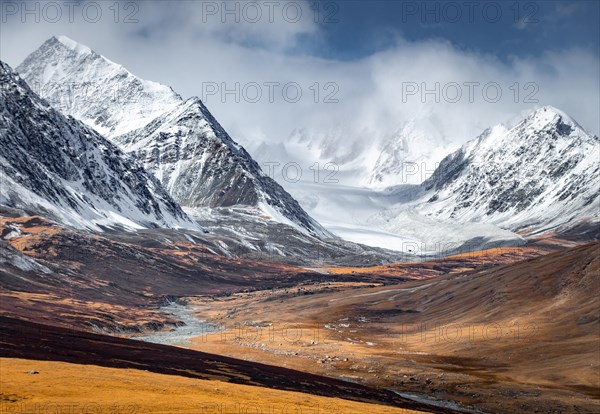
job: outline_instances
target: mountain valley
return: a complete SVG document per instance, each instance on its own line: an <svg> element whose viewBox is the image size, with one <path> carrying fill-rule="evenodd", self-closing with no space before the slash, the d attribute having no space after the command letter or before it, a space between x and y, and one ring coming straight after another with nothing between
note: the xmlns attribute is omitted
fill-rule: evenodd
<svg viewBox="0 0 600 414"><path fill-rule="evenodd" d="M231 137L199 97L182 97L170 87L134 76L127 69L66 36L52 36L14 69L0 60L0 412L67 412L255 413L597 413L600 402L600 191L600 139L562 110L549 105L534 108L508 123L490 127L458 148L435 128L435 120L401 120L402 127L393 133L367 137L363 146L344 141L344 134L323 138L300 131L284 146L257 142L251 152L240 145L247 137ZM270 160L319 166L296 182L271 174ZM437 160L428 177L405 179L405 164ZM313 172L328 179L314 181Z"/></svg>

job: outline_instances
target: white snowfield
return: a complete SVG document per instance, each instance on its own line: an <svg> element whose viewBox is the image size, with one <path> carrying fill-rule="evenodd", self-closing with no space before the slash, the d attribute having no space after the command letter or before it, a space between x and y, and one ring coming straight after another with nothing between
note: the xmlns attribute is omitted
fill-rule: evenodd
<svg viewBox="0 0 600 414"><path fill-rule="evenodd" d="M423 190L417 185L404 185L401 190L385 191L331 184L317 184L304 181L289 186L291 192L307 210L314 217L328 229L343 239L357 243L399 251L404 253L434 256L446 255L456 251L474 251L489 247L509 245L514 246L524 244L524 239L515 233L492 224L474 223L457 223L450 221L441 221L421 215L406 203L414 198L416 193L421 194Z"/></svg>

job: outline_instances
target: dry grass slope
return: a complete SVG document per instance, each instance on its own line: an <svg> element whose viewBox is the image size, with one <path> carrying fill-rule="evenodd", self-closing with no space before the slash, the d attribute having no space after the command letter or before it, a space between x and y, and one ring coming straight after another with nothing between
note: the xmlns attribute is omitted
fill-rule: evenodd
<svg viewBox="0 0 600 414"><path fill-rule="evenodd" d="M224 414L257 413L279 414L300 412L310 414L415 414L423 412L349 401L336 398L319 397L296 392L282 391L259 387L196 379L153 373L141 370L108 368L91 365L82 365L60 362L2 358L0 362L0 412L5 413L68 413L171 414L175 413ZM29 374L34 370L39 374Z"/></svg>

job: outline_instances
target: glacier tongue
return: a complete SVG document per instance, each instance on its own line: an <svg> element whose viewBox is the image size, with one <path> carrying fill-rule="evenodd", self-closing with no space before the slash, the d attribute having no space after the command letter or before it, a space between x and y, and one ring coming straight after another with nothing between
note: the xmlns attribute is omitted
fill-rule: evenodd
<svg viewBox="0 0 600 414"><path fill-rule="evenodd" d="M55 110L33 92L29 87L8 65L0 61L0 79L2 87L0 93L0 204L23 209L30 213L42 214L61 222L75 227L99 230L104 227L147 228L156 227L184 228L200 230L199 226L192 222L156 179L132 159L107 140L75 119L66 117Z"/></svg>

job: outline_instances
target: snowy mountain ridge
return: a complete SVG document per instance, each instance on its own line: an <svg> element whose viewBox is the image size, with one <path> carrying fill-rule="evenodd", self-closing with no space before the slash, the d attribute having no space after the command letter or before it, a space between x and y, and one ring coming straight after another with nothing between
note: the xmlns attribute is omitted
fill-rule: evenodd
<svg viewBox="0 0 600 414"><path fill-rule="evenodd" d="M185 208L252 206L277 221L290 225L315 236L329 238L334 237L305 212L295 199L288 194L281 186L263 172L259 166L241 146L234 142L198 98L191 98L171 111L157 118L145 127L114 139L124 150L132 154L166 186L172 196Z"/></svg>
<svg viewBox="0 0 600 414"><path fill-rule="evenodd" d="M296 131L284 145L257 145L255 155L264 161L295 162L318 161L319 169L333 161L340 169L334 173L340 185L303 182L295 184L282 183L302 202L302 206L277 183L265 174L244 148L233 141L198 98L183 100L168 87L139 79L120 66L67 38L51 38L19 66L27 81L39 85L49 102L107 134L114 143L133 155L162 182L172 197L186 209L245 207L257 217L271 218L311 235L327 238L333 236L306 213L303 206L330 228L351 240L362 242L376 240L376 245L388 248L388 240L426 241L438 226L453 234L465 230L463 235L455 234L456 243L477 239L482 247L497 243L519 243L523 241L515 232L535 232L570 226L586 220L597 220L598 137L588 133L564 112L552 107L539 108L516 123L492 127L444 158L450 148L455 149L450 139L440 134L437 119L429 119L426 112L399 123L396 132L371 135L369 131L352 134L363 138L346 142L346 129L314 136L303 130ZM83 85L94 94L64 94L64 85ZM340 199L361 202L354 206L332 199L334 193ZM353 210L350 226L340 220ZM357 183L373 191L355 191ZM441 160L437 169L431 160ZM395 191L394 186L411 187Z"/></svg>
<svg viewBox="0 0 600 414"><path fill-rule="evenodd" d="M176 202L172 199L155 177L148 173L131 157L126 155L114 145L90 128L72 118L64 116L35 94L23 80L8 65L0 62L0 175L0 204L13 208L19 208L31 213L46 215L62 223L92 230L101 230L106 227L144 228L161 227L200 230L199 226L191 221Z"/></svg>
<svg viewBox="0 0 600 414"><path fill-rule="evenodd" d="M600 187L600 143L597 136L590 134L568 115L558 109L548 106L533 111L508 125L499 125L487 129L478 137L444 158L428 180L421 184L406 184L398 177L397 185L384 190L327 185L326 191L313 183L300 183L289 190L321 223L347 240L402 251L436 254L503 246L512 246L525 243L524 236L551 231L576 237L593 237L597 234L600 206L598 191Z"/></svg>
<svg viewBox="0 0 600 414"><path fill-rule="evenodd" d="M57 36L49 39L39 48L27 57L16 70L39 95L47 100L64 114L73 116L109 138L126 133L144 126L158 116L182 103L182 98L169 87L155 82L140 79L121 66L88 48L64 36Z"/></svg>
<svg viewBox="0 0 600 414"><path fill-rule="evenodd" d="M427 200L420 204L422 214L442 220L469 221L492 223L515 231L534 227L539 231L598 216L600 159L600 141L598 137L587 132L575 121L565 113L551 106L546 106L534 111L512 128L499 125L488 129L476 139L467 143L457 151L447 156L431 177L422 184Z"/></svg>
<svg viewBox="0 0 600 414"><path fill-rule="evenodd" d="M131 152L163 183L175 200L185 207L223 207L241 205L260 210L271 219L292 225L301 231L320 237L328 238L335 237L308 215L296 201L278 184L263 173L259 166L241 146L234 142L197 97L185 101L168 87L137 78L121 66L63 36L50 39L28 57L17 69L28 83L39 88L44 96L52 105L82 121L104 134L126 152ZM63 93L72 84L83 90L70 94Z"/></svg>

